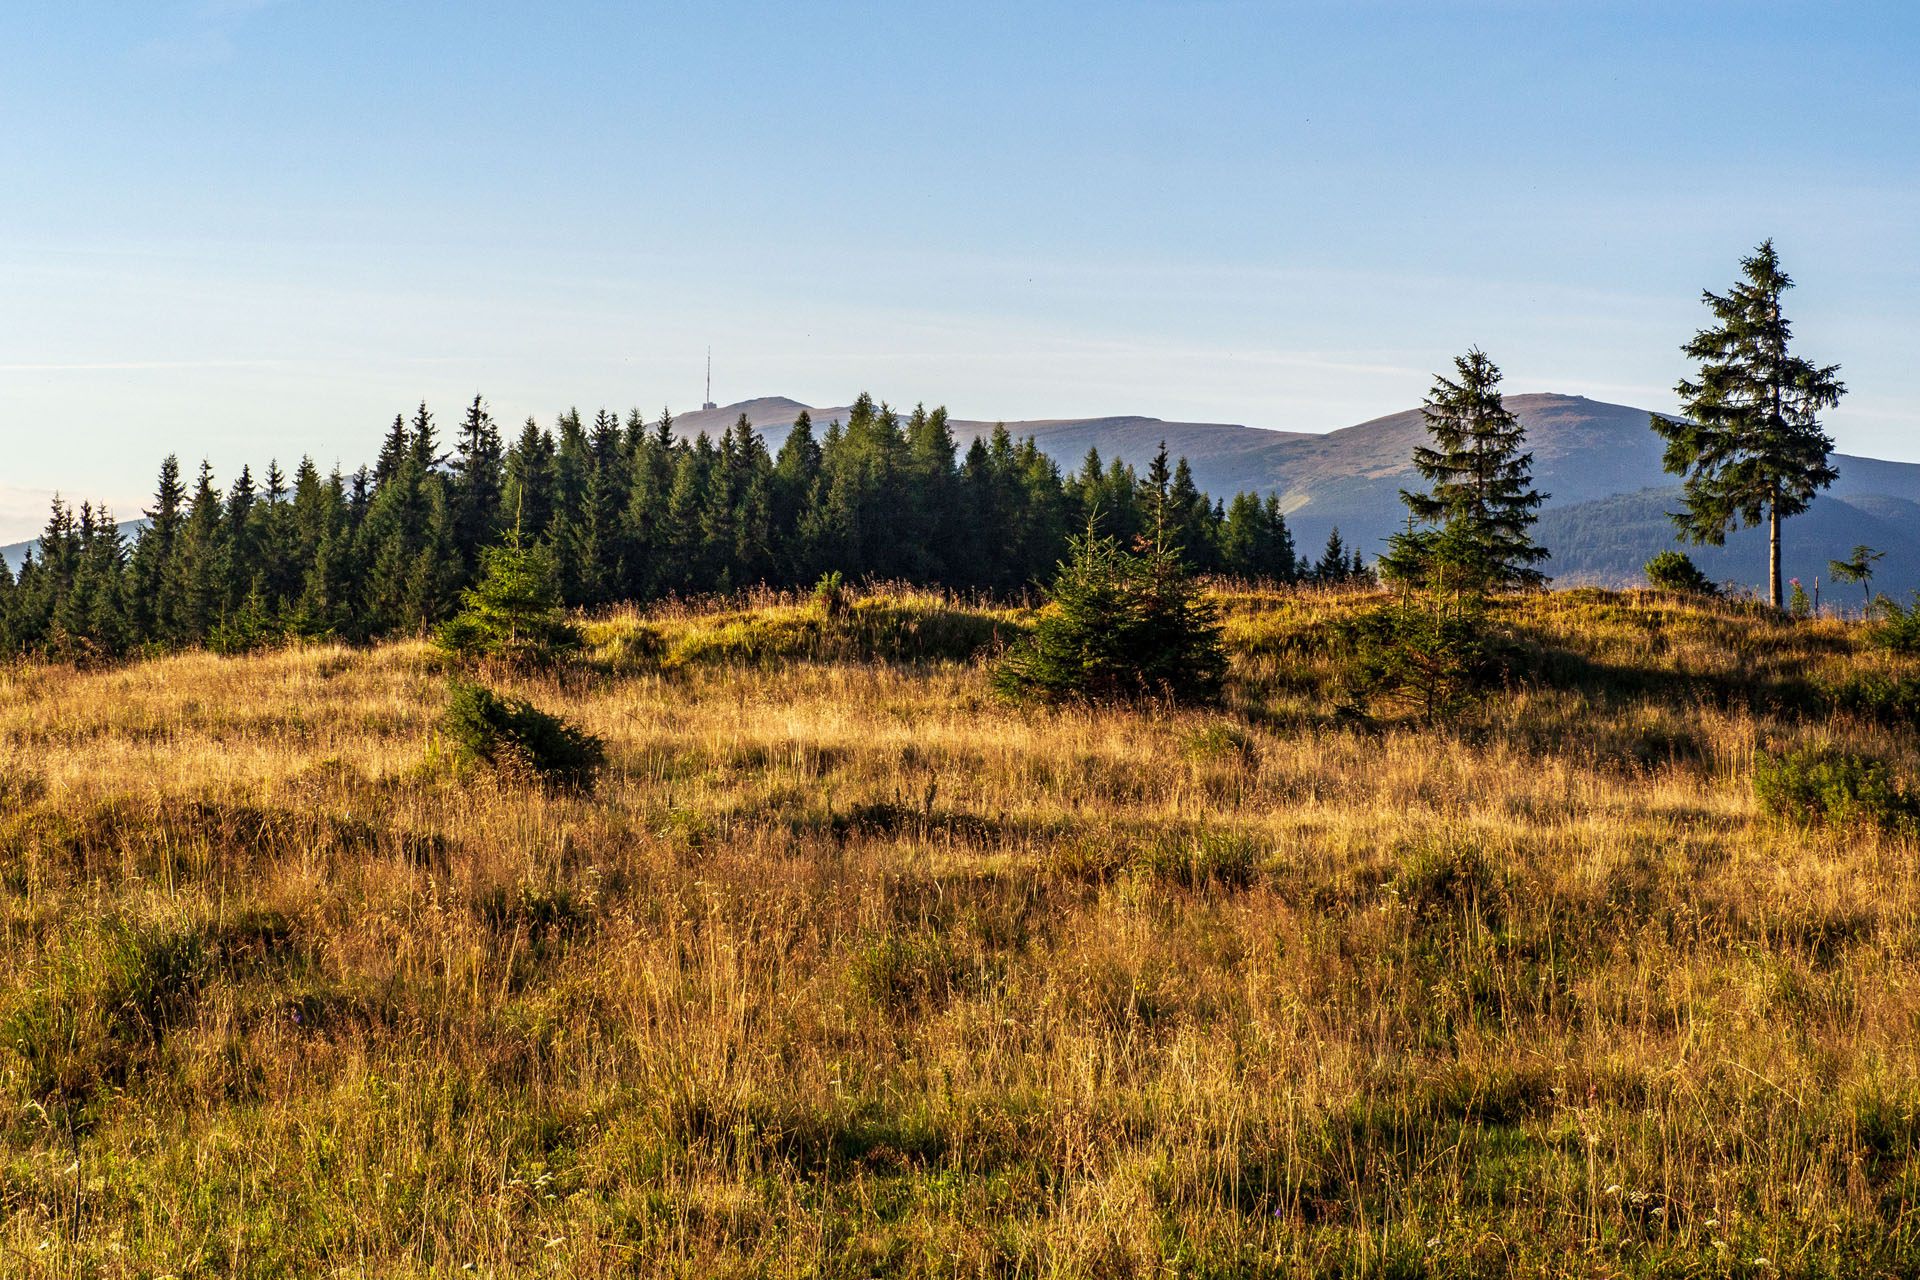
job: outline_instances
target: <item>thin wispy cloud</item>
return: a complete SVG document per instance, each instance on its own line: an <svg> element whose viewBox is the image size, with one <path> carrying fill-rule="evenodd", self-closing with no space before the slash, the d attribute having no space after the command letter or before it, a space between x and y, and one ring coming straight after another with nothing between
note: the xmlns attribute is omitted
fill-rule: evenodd
<svg viewBox="0 0 1920 1280"><path fill-rule="evenodd" d="M282 0L198 0L182 9L176 9L174 29L151 38L135 50L136 61L181 70L198 70L230 63L238 52L237 36L240 29L253 15L286 2Z"/></svg>
<svg viewBox="0 0 1920 1280"><path fill-rule="evenodd" d="M198 70L229 63L235 55L235 47L232 37L226 31L203 30L154 38L136 49L135 60L146 64L178 70Z"/></svg>
<svg viewBox="0 0 1920 1280"><path fill-rule="evenodd" d="M0 541L12 541L36 527L36 522L44 521L54 494L54 490L0 484Z"/></svg>
<svg viewBox="0 0 1920 1280"><path fill-rule="evenodd" d="M283 4L286 0L201 0L193 7L197 16L206 21L217 21L237 19Z"/></svg>
<svg viewBox="0 0 1920 1280"><path fill-rule="evenodd" d="M65 362L25 362L0 364L0 373L71 373L266 368L283 367L286 362L263 360L192 360L170 361L124 361Z"/></svg>
<svg viewBox="0 0 1920 1280"><path fill-rule="evenodd" d="M106 510L116 521L139 517L143 503L140 497L128 497L121 501L105 501L97 495L63 494L56 490L0 484L0 547L34 540L47 524L53 500L57 497L76 510L83 501L90 502L96 512ZM8 556L10 566L18 563L18 556Z"/></svg>

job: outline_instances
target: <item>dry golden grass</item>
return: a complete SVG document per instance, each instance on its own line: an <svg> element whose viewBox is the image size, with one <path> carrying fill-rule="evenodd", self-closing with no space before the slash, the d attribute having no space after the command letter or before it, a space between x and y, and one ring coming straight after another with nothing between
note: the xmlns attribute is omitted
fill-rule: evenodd
<svg viewBox="0 0 1920 1280"><path fill-rule="evenodd" d="M1920 1271L1920 861L1907 835L1801 826L1757 811L1750 783L1756 751L1828 739L1920 772L1912 731L1827 715L1818 689L1858 670L1912 674L1837 622L1793 625L1739 607L1583 591L1504 603L1498 618L1517 640L1516 682L1447 734L1344 715L1324 632L1353 598L1279 593L1226 598L1236 669L1226 710L1018 709L993 700L980 665L934 657L1020 619L920 598L825 637L791 601L713 615L685 609L594 623L598 669L518 682L518 691L607 739L611 767L591 796L460 769L432 741L445 679L425 645L291 650L234 660L193 653L100 672L28 667L0 671L0 1009L6 1038L0 1272L10 1276L569 1276L1910 1275Z"/></svg>

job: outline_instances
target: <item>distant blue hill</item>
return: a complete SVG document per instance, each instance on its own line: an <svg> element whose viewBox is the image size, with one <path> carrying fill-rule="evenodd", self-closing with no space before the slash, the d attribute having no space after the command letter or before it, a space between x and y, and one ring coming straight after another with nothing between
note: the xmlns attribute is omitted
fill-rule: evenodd
<svg viewBox="0 0 1920 1280"><path fill-rule="evenodd" d="M1680 509L1682 490L1675 484L1575 504L1548 506L1535 528L1535 540L1553 551L1547 569L1561 585L1635 583L1652 549L1678 548L1690 556L1710 580L1765 592L1768 550L1764 528L1745 529L1729 535L1724 547L1694 546L1677 542L1667 512ZM1828 560L1846 557L1853 546L1864 543L1887 553L1876 566L1874 589L1899 597L1920 586L1920 502L1885 494L1852 494L1839 498L1830 490L1818 497L1807 511L1782 523L1782 576L1799 578L1811 596L1818 580L1822 602L1857 607L1865 603L1859 585L1832 584Z"/></svg>

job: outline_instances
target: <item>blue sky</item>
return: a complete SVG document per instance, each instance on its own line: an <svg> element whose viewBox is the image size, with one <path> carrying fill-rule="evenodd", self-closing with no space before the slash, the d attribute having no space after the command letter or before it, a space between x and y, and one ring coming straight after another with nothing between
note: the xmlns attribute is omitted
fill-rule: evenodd
<svg viewBox="0 0 1920 1280"><path fill-rule="evenodd" d="M1740 255L1770 234L1800 286L1790 299L1804 353L1841 363L1852 393L1828 421L1844 450L1920 461L1920 130L1920 6L1909 3L1174 3L897 5L356 3L351 0L10 0L0 23L0 539L37 528L50 490L136 512L164 452L234 470L310 451L324 465L368 460L391 414L424 398L448 421L477 390L507 423L579 406L696 407L709 342L721 402L770 393L841 404L863 387L898 403L947 403L959 416L1009 419L1122 412L1320 431L1411 406L1454 354L1478 343L1506 368L1508 391L1560 390L1663 409L1685 368L1677 347L1705 319L1698 292L1731 284Z"/></svg>

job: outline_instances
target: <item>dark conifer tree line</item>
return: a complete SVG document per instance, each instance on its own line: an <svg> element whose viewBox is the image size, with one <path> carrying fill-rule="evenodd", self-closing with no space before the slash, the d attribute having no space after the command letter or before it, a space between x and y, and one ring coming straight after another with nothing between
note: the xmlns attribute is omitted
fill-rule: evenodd
<svg viewBox="0 0 1920 1280"><path fill-rule="evenodd" d="M324 475L306 458L287 476L276 462L257 477L247 466L223 489L206 462L189 481L173 456L163 462L145 526L130 544L107 511L57 501L37 547L16 575L0 564L0 652L119 654L142 648L201 645L235 651L286 635L361 640L431 628L453 614L488 550L513 536L551 558L563 602L574 608L767 586L806 587L827 573L1006 595L1046 579L1090 521L1099 535L1171 546L1193 570L1288 583L1315 575L1298 557L1276 498L1243 493L1223 505L1199 491L1184 459L1170 462L1163 447L1144 475L1090 451L1078 472L1064 473L1030 438L1016 441L1004 427L959 449L943 409L900 415L862 395L847 417L818 432L804 412L772 454L743 417L718 439L677 437L670 417L563 414L551 430L530 421L508 443L477 395L451 433L425 407L394 418L373 467Z"/></svg>

